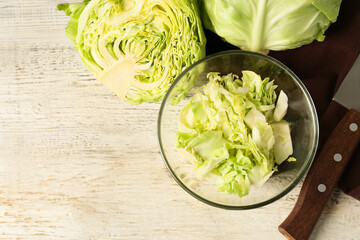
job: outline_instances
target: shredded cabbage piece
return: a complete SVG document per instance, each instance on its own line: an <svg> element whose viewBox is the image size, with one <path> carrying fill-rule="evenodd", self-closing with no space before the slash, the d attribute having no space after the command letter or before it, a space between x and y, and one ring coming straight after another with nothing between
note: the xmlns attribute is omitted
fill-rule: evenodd
<svg viewBox="0 0 360 240"><path fill-rule="evenodd" d="M292 147L289 123L282 118L274 121L274 113L279 105L284 112L287 108L287 101L277 102L276 85L269 78L261 79L261 76L252 71L242 71L242 78L234 74L221 75L218 71L208 73L209 83L197 90L195 95L191 97L180 113L179 117L176 143L179 150L188 152L189 158L193 163L199 179L207 179L216 182L219 191L242 197L248 194L251 185L262 186L271 176L277 168L277 164L280 164L292 154ZM295 157L291 157L288 161L294 161ZM286 114L282 112L278 117ZM286 94L281 91L281 95Z"/></svg>

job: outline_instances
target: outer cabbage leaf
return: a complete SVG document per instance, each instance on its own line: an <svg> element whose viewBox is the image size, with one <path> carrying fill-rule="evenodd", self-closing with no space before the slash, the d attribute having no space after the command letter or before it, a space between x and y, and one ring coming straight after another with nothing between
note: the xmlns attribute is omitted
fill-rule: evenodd
<svg viewBox="0 0 360 240"><path fill-rule="evenodd" d="M66 34L74 44L87 68L96 74L96 78L121 98L131 103L154 102L161 100L176 77L186 68L198 60L205 56L205 45L206 41L199 15L197 1L185 0L86 0L81 3L63 4L58 5L58 9L63 11L71 17L66 29Z"/></svg>
<svg viewBox="0 0 360 240"><path fill-rule="evenodd" d="M342 0L243 0L201 0L202 17L205 27L213 31L228 42L245 50L260 52L265 52L269 50L283 50L296 48L309 43L315 40L319 41L323 41L325 37L324 33L331 23L336 22Z"/></svg>

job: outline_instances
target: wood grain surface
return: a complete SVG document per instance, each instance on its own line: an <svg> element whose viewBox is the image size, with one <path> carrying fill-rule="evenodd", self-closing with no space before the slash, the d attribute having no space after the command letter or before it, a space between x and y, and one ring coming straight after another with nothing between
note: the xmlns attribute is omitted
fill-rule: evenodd
<svg viewBox="0 0 360 240"><path fill-rule="evenodd" d="M99 83L85 67L64 32L68 18L61 12L56 11L56 5L66 1L42 0L0 0L0 7L0 239L207 239L285 239L276 228L288 215L294 206L301 184L283 198L272 204L255 210L237 211L223 210L206 205L193 198L179 187L169 174L161 158L156 137L156 126L159 103L134 106L122 101ZM312 234L311 239L360 239L360 202L349 197L336 188Z"/></svg>

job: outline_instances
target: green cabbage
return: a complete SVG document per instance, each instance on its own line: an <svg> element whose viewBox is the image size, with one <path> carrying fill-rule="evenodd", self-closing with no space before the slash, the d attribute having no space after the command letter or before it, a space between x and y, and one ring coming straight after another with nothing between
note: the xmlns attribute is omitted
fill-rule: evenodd
<svg viewBox="0 0 360 240"><path fill-rule="evenodd" d="M213 31L228 42L245 50L260 52L265 52L269 50L283 50L296 48L309 43L315 40L319 41L323 41L325 37L324 34L329 25L337 20L338 13L340 8L341 0L241 0L202 0L201 5L204 26Z"/></svg>
<svg viewBox="0 0 360 240"><path fill-rule="evenodd" d="M185 0L86 0L80 3L58 4L58 10L63 10L71 18L66 29L66 34L74 44L87 68L96 74L96 78L121 98L131 103L154 102L161 100L174 80L184 69L205 56L205 45L206 41L199 15L197 1Z"/></svg>
<svg viewBox="0 0 360 240"><path fill-rule="evenodd" d="M221 76L220 73L212 72L208 74L209 83L197 90L180 112L176 140L177 147L183 156L193 156L187 158L193 162L199 179L208 179L218 183L217 190L242 197L248 194L251 185L259 186L263 185L276 169L276 165L280 164L292 154L292 147L289 124L283 119L274 120L274 113L280 105L281 116L286 115L287 103L287 97L278 98L275 90L277 86L268 78L263 79L253 71L243 71L241 79L236 75L232 74ZM286 95L281 90L280 95ZM189 153L184 155L183 151Z"/></svg>

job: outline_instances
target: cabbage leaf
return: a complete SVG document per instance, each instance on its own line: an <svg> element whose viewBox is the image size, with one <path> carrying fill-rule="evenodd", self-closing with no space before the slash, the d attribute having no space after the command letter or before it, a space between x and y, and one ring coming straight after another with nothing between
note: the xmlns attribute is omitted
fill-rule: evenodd
<svg viewBox="0 0 360 240"><path fill-rule="evenodd" d="M202 17L205 27L213 31L228 42L244 50L259 52L266 52L269 50L283 50L296 48L314 41L323 41L325 37L324 33L332 22L336 22L342 0L237 0L201 0Z"/></svg>

